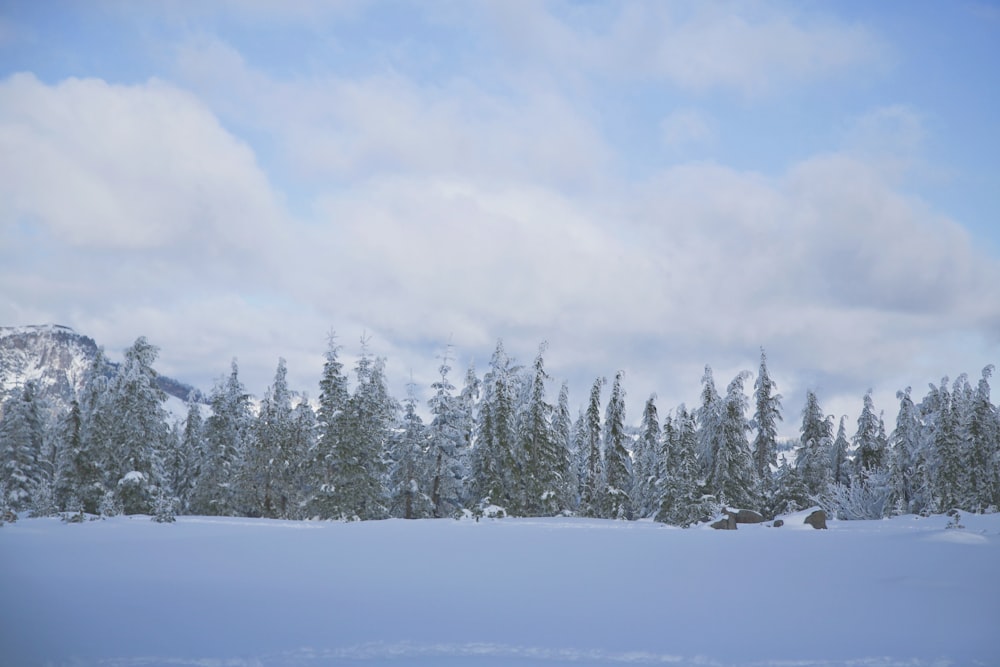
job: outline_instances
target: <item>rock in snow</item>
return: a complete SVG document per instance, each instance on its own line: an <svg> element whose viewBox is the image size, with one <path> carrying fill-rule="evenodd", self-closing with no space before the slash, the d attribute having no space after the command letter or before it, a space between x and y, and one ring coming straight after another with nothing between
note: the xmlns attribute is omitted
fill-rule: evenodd
<svg viewBox="0 0 1000 667"><path fill-rule="evenodd" d="M826 518L826 512L820 509L811 513L805 518L804 523L810 525L815 529L827 529Z"/></svg>

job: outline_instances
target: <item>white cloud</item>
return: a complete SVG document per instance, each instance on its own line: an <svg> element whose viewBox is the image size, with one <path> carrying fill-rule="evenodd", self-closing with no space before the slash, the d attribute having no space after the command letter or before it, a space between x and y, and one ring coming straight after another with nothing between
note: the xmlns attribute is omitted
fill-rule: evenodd
<svg viewBox="0 0 1000 667"><path fill-rule="evenodd" d="M98 79L69 79L51 86L24 74L0 82L0 319L16 324L48 320L73 325L116 350L143 334L162 347L161 369L207 388L236 355L250 391L261 392L270 381L278 355L288 358L292 384L315 392L327 330L338 329L348 365L362 330L373 334L373 352L387 355L397 395L412 369L419 382L434 373L434 355L450 338L457 347L456 377L473 355L482 369L498 336L521 361L529 361L543 338L551 342L547 359L552 376L573 381L573 403L582 402L593 378L624 367L633 417L649 392L659 392L661 410L696 400L703 364L712 364L720 387L741 369L756 369L759 345L765 346L786 398L786 430L794 432L804 388L818 388L823 406L857 405L866 387L885 387L887 411L895 389L975 367L938 368L959 359L975 366L996 351L1000 298L997 261L982 255L962 228L918 198L902 194L898 173L883 156L913 158L924 132L918 110L890 104L854 119L843 151L811 156L766 174L719 164L680 164L637 182L608 125L594 96L652 80L661 108L651 113L650 141L678 147L712 140L723 115L700 100L675 99L676 89L769 93L789 83L813 82L878 62L881 47L869 32L841 22L781 17L768 5L556 5L490 4L489 16L505 16L506 59L487 72L459 67L448 76L417 78L388 66L353 75L325 72L281 78L211 34L178 47L174 84L155 79L136 85L113 85ZM587 88L604 77L617 82L607 90ZM658 129L654 114L673 108Z"/></svg>
<svg viewBox="0 0 1000 667"><path fill-rule="evenodd" d="M620 3L587 12L570 5L515 2L491 5L506 47L514 60L531 69L540 62L575 79L581 72L617 78L637 78L668 82L682 89L700 91L720 88L756 95L779 91L783 85L816 81L864 66L879 65L886 60L886 46L866 28L830 18L814 18L765 3L680 3L655 1Z"/></svg>
<svg viewBox="0 0 1000 667"><path fill-rule="evenodd" d="M202 242L224 236L232 247L255 244L254 236L275 223L279 212L264 175L257 166L251 149L221 128L213 114L189 94L156 79L139 86L116 86L97 79L68 79L52 87L42 83L30 74L17 74L0 83L0 151L6 156L0 164L0 190L9 204L1 222L7 226L23 219L36 221L61 240L80 247L145 249L168 246L195 238Z"/></svg>
<svg viewBox="0 0 1000 667"><path fill-rule="evenodd" d="M528 361L542 339L550 341L550 370L574 382L574 401L581 401L592 378L625 367L634 403L657 390L665 408L695 399L703 364L713 364L721 384L740 368L755 369L758 346L766 346L791 407L817 381L831 392L829 400L850 403L840 392L903 377L899 369L925 369L931 378L941 374L931 354L957 331L988 331L1000 318L997 264L978 254L962 228L894 189L893 179L855 154L816 155L774 178L713 164L679 165L633 187L607 178L589 195L551 185L487 179L480 173L439 173L433 162L397 175L386 169L316 198L309 220L284 215L250 148L236 140L189 94L157 82L131 87L72 81L48 87L28 76L6 82L20 94L5 110L4 139L19 161L2 163L9 183L2 212L11 263L0 274L0 281L11 286L25 268L42 266L17 220L39 220L50 233L42 237L60 263L17 287L22 300L2 304L5 318L37 317L71 324L118 350L143 333L163 348L162 368L206 387L237 356L251 391L263 391L279 356L287 357L292 380L312 391L328 328L338 329L350 356L363 329L373 334L375 353L388 354L399 392L409 370L424 378L434 370L433 352L452 339L463 367L471 354L483 364L496 338L503 336L513 354ZM481 132L481 120L456 114L453 134ZM111 208L93 207L94 189L106 193ZM49 191L64 195L56 208L41 195ZM114 108L114 129L98 111Z"/></svg>
<svg viewBox="0 0 1000 667"><path fill-rule="evenodd" d="M886 157L884 156L911 157L921 149L926 133L920 114L910 107L898 104L876 108L852 120L846 133L846 145L855 151L870 156Z"/></svg>
<svg viewBox="0 0 1000 667"><path fill-rule="evenodd" d="M296 176L314 184L349 178L354 180L386 172L437 172L441 174L589 186L610 159L611 152L586 116L563 97L546 91L504 95L488 92L468 79L458 77L446 82L422 85L391 71L354 78L331 75L282 81L250 67L231 46L211 40L186 44L178 53L179 75L227 117L272 134L286 163Z"/></svg>
<svg viewBox="0 0 1000 667"><path fill-rule="evenodd" d="M874 37L862 28L831 21L822 22L796 18L767 9L767 5L698 5L692 14L682 17L662 4L648 5L621 25L621 39L628 39L633 45L646 44L652 48L648 64L650 73L685 87L696 89L727 87L750 93L771 92L783 84L812 81L877 60L880 48Z"/></svg>
<svg viewBox="0 0 1000 667"><path fill-rule="evenodd" d="M702 112L692 109L679 109L667 115L660 123L661 138L668 147L677 147L687 144L704 142L712 139L715 135L711 123Z"/></svg>

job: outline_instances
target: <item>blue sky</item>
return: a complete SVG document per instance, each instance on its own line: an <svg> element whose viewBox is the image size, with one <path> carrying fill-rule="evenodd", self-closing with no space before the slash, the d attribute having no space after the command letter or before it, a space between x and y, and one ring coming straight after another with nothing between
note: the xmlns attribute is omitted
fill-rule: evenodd
<svg viewBox="0 0 1000 667"><path fill-rule="evenodd" d="M572 400L582 404L592 378L624 368L633 417L649 392L659 393L661 412L697 398L702 367L709 363L723 387L740 369L754 370L763 345L786 402L786 432L794 433L805 389L815 389L828 413L857 415L864 390L874 387L877 406L895 418L895 390L981 369L1000 358L1000 74L1000 5L983 3L378 2L2 3L0 9L0 324L63 323L95 337L114 354L142 334L162 347L160 369L207 389L236 355L249 389L261 393L284 355L292 382L314 394L327 330L337 329L349 357L366 330L400 389L411 373L419 384L431 381L442 345L451 339L461 367L474 359L482 370L498 337L525 363L544 338L553 376L571 381Z"/></svg>

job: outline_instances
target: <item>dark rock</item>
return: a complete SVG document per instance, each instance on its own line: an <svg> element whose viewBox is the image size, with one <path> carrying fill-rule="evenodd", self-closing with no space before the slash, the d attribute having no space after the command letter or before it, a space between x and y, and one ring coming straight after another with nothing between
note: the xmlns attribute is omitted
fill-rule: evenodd
<svg viewBox="0 0 1000 667"><path fill-rule="evenodd" d="M805 518L804 523L811 525L815 529L827 529L826 520L826 512L820 509L811 513Z"/></svg>
<svg viewBox="0 0 1000 667"><path fill-rule="evenodd" d="M773 523L773 527L780 527L784 525L784 521L780 519L776 519Z"/></svg>
<svg viewBox="0 0 1000 667"><path fill-rule="evenodd" d="M736 519L737 523L750 524L762 523L764 521L764 517L759 513L755 511L746 509L739 509L736 515Z"/></svg>
<svg viewBox="0 0 1000 667"><path fill-rule="evenodd" d="M726 516L711 524L711 527L715 529L730 530L737 530L736 514L726 511Z"/></svg>

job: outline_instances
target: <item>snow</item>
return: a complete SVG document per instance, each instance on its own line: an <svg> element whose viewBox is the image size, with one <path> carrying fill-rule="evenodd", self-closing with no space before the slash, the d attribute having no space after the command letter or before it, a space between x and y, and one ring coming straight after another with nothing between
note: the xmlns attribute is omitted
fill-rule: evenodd
<svg viewBox="0 0 1000 667"><path fill-rule="evenodd" d="M902 517L879 521L829 521L829 531L804 527L802 513L785 517L785 526L741 525L738 531L672 528L648 521L622 522L572 518L390 521L344 523L181 517L173 524L156 524L147 517L121 517L72 525L53 519L25 519L0 527L0 665L319 667L329 665L689 665L763 667L1000 665L1000 576L1000 515L962 515L963 529L948 529L949 517Z"/></svg>
<svg viewBox="0 0 1000 667"><path fill-rule="evenodd" d="M119 482L119 484L133 484L140 485L145 483L147 477L142 472L136 471L129 471Z"/></svg>

